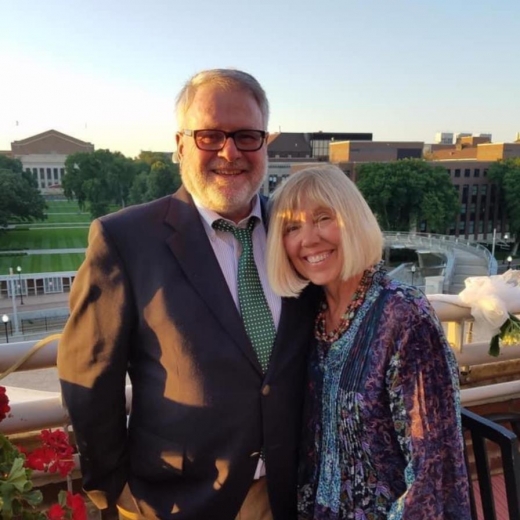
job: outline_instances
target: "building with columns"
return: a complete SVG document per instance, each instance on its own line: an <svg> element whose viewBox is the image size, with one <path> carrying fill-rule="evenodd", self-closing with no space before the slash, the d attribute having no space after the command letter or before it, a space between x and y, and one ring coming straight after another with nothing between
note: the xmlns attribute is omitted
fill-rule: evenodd
<svg viewBox="0 0 520 520"><path fill-rule="evenodd" d="M55 130L48 131L11 143L11 151L6 154L13 158L18 159L22 162L24 170L32 172L42 193L47 194L55 194L62 193L61 182L65 172L65 162L68 155L79 152L94 152L94 145L83 141Z"/></svg>

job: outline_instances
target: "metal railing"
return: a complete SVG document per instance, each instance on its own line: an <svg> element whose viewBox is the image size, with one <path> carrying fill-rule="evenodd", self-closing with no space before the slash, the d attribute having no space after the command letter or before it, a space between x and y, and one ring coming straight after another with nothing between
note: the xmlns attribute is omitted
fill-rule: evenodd
<svg viewBox="0 0 520 520"><path fill-rule="evenodd" d="M480 244L454 236L429 233L405 232L390 232L386 231L384 235L386 245L402 245L407 246L411 249L415 249L426 246L436 252L442 252L446 258L446 264L443 291L448 292L453 280L455 261L455 249L465 251L480 257L485 261L488 275L493 275L497 273L498 267L497 262L488 249Z"/></svg>

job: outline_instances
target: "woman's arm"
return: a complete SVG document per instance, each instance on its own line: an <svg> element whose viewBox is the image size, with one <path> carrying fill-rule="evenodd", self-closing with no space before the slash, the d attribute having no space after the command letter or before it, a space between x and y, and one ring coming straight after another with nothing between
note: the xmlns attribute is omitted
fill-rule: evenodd
<svg viewBox="0 0 520 520"><path fill-rule="evenodd" d="M468 486L460 419L460 400L456 360L444 336L441 326L425 299L419 298L408 305L397 305L395 318L400 324L396 329L395 341L386 376L386 383L395 432L407 465L405 471L406 492L392 505L388 520L462 520L470 518Z"/></svg>

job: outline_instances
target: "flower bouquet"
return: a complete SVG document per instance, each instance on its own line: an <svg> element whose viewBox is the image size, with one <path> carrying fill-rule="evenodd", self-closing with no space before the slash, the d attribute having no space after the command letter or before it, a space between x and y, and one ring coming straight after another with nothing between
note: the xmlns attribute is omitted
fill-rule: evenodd
<svg viewBox="0 0 520 520"><path fill-rule="evenodd" d="M465 289L457 295L450 295L440 294L428 295L429 300L449 303L470 308L474 321L474 338L481 340L490 340L489 354L495 357L499 355L501 346L520 344L520 321L514 313L520 313L520 271L514 270L509 270L500 275L468 277L465 281Z"/></svg>
<svg viewBox="0 0 520 520"><path fill-rule="evenodd" d="M43 498L41 491L34 489L31 478L33 470L37 470L52 473L58 473L63 477L67 477L74 469L73 448L69 443L67 434L63 431L42 430L39 437L42 445L28 453L12 444L8 437L0 433L0 519L5 520L86 520L87 516L85 502L80 494L74 494L70 491L59 491L58 502L50 506L47 511L43 511L41 505ZM0 386L0 423L10 411L9 400L4 387Z"/></svg>

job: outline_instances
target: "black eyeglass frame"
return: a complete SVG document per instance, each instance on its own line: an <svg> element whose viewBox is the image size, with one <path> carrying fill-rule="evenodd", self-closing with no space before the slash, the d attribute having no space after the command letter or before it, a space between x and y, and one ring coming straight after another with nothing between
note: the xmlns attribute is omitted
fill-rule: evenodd
<svg viewBox="0 0 520 520"><path fill-rule="evenodd" d="M239 151L248 152L254 152L260 150L264 144L268 135L267 131L252 129L240 129L233 132L228 132L218 129L200 129L196 130L184 129L179 133L193 138L197 148L203 151L220 151L224 148L226 143L229 138L233 139L235 146ZM197 140L197 134L200 132L217 132L224 135L225 139L223 141L221 146L217 148L201 148ZM235 135L244 132L253 132L258 134L261 138L258 147L244 149L238 145L235 139Z"/></svg>

